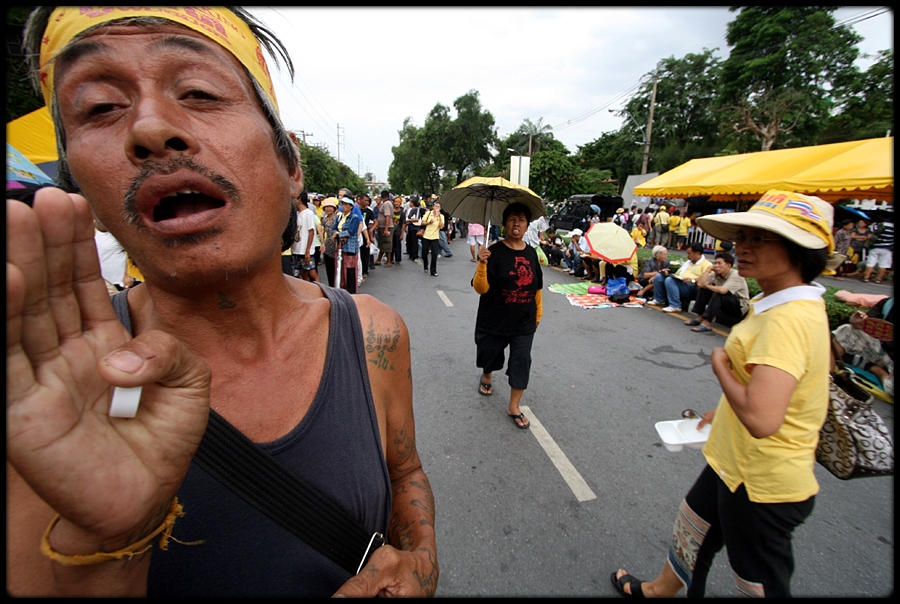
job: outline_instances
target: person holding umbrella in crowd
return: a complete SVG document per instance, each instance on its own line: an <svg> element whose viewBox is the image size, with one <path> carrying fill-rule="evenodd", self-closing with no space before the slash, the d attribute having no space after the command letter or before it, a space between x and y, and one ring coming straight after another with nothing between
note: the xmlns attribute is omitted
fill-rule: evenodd
<svg viewBox="0 0 900 604"><path fill-rule="evenodd" d="M531 351L534 335L542 316L542 273L536 250L522 239L532 219L531 210L524 203L510 203L502 213L506 237L488 248L481 248L472 285L480 296L475 328L476 364L483 372L477 392L487 397L492 394L492 373L503 368L505 361L505 349L509 347L509 362L506 373L509 379L510 395L507 413L519 429L528 429L531 423L520 409L520 401L528 385L531 366Z"/></svg>

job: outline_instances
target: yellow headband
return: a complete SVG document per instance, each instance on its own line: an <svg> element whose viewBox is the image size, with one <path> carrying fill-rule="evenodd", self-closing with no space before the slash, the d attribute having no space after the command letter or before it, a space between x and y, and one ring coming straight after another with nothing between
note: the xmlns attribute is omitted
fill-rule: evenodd
<svg viewBox="0 0 900 604"><path fill-rule="evenodd" d="M212 7L60 7L52 13L42 39L40 57L40 75L44 98L48 108L52 101L54 58L78 35L91 27L122 18L147 16L163 18L183 25L206 36L230 52L246 67L269 97L277 112L278 106L272 82L261 47L247 24L227 9Z"/></svg>

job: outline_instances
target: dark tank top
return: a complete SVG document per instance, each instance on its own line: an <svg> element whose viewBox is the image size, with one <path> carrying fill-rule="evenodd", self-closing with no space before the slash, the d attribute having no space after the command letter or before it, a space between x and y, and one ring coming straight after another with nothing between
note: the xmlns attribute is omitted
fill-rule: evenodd
<svg viewBox="0 0 900 604"><path fill-rule="evenodd" d="M330 597L351 575L217 481L193 462L177 495L186 515L177 521L172 536L183 542L204 541L197 545L184 545L170 541L167 551L154 548L149 575L148 596L297 597ZM365 358L362 330L355 304L347 291L321 286L331 304L328 348L319 389L304 419L286 435L272 442L258 443L262 448L357 519L369 533L376 531L386 535L392 502L389 475L382 451ZM128 290L113 296L113 305L126 328L131 331L126 295ZM304 342L296 342L297 370L301 372ZM290 393L284 393L284 404L290 404Z"/></svg>

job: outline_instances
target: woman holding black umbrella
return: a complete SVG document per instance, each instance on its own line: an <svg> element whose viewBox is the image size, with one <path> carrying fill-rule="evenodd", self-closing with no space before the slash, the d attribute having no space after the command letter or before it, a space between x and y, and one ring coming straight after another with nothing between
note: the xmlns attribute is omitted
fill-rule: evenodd
<svg viewBox="0 0 900 604"><path fill-rule="evenodd" d="M542 316L542 272L535 249L522 240L532 219L530 208L521 203L513 203L505 207L503 218L506 237L488 248L482 248L479 253L476 273L472 281L473 287L480 296L475 331L476 363L483 373L478 391L481 395L492 395L492 373L504 367L506 350L509 346L509 362L506 373L509 379L510 395L507 413L518 428L529 429L530 422L520 409L520 402L529 381L533 338Z"/></svg>

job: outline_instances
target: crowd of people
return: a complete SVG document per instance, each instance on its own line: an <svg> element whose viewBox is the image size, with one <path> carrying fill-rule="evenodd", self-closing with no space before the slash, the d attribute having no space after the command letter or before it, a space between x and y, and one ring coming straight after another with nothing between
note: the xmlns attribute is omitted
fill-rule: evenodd
<svg viewBox="0 0 900 604"><path fill-rule="evenodd" d="M834 234L836 252L844 256L844 261L835 271L835 279L841 280L845 278L855 277L867 282L882 283L888 273L893 274L893 220L889 219L875 223L865 218L854 219L847 218L842 221Z"/></svg>
<svg viewBox="0 0 900 604"><path fill-rule="evenodd" d="M464 237L469 247L472 262L476 262L480 249L485 246L485 225L467 223L450 215L441 205L439 197L427 192L421 196L396 194L387 189L380 191L378 203L373 205L369 193L353 194L349 189L343 188L333 195L301 193L293 204L297 213L297 228L290 250L284 251L283 272L310 281L320 281L319 267L324 267L326 284L355 293L377 267L388 268L401 265L405 257L409 263L421 263L425 272L437 277L437 259L454 257L449 241Z"/></svg>

